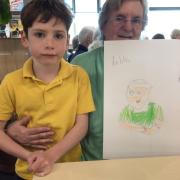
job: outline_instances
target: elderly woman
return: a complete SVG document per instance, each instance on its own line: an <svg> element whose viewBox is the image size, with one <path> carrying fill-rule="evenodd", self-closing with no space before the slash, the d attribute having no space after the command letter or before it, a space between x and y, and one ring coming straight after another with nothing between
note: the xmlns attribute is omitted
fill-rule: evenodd
<svg viewBox="0 0 180 180"><path fill-rule="evenodd" d="M82 66L87 72L90 78L92 88L93 96L96 108L96 112L90 113L89 122L89 128L88 133L82 143L83 156L83 160L98 160L103 159L103 91L104 69L103 70L104 62L104 47L100 47L86 53L82 54L78 56L73 59L72 63ZM147 23L147 0L106 0L102 8L99 18L99 27L103 40L135 40L139 39L142 31Z"/></svg>

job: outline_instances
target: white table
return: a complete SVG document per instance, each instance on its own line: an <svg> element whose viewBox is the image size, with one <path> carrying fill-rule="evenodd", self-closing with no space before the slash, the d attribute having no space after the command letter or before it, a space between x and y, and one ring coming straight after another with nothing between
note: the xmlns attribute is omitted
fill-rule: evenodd
<svg viewBox="0 0 180 180"><path fill-rule="evenodd" d="M34 177L33 180L90 180L180 180L180 156L171 156L167 157L159 157L141 158L119 159L115 160L93 161L84 162L64 163L60 163L56 164L52 172L48 175L44 177Z"/></svg>

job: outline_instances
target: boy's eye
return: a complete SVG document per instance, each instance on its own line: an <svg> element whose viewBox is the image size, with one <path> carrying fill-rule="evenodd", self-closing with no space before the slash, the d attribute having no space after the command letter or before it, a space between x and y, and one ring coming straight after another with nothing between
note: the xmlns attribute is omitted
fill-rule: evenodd
<svg viewBox="0 0 180 180"><path fill-rule="evenodd" d="M58 34L60 33L54 35L55 39L63 39L64 37L64 35L62 34Z"/></svg>
<svg viewBox="0 0 180 180"><path fill-rule="evenodd" d="M45 34L42 32L36 32L35 35L36 37L41 38L45 37Z"/></svg>

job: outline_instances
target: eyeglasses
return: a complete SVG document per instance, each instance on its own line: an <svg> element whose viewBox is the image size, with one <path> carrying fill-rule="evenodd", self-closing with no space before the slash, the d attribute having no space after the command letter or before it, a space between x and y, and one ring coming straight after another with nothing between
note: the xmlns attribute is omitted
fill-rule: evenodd
<svg viewBox="0 0 180 180"><path fill-rule="evenodd" d="M128 21L127 17L122 16L118 16L113 18L109 21L112 21L116 24L120 26L126 25L124 24L129 21L130 21L132 25L132 26L137 27L139 27L145 23L145 20L142 19L138 17L134 17L129 20Z"/></svg>

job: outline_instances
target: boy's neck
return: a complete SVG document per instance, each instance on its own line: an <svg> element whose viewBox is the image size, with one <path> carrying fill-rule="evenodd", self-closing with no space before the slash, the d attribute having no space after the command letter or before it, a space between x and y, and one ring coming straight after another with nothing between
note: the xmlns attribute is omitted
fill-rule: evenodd
<svg viewBox="0 0 180 180"><path fill-rule="evenodd" d="M33 70L34 74L36 77L37 78L41 80L46 83L49 83L54 80L58 73L60 68L60 64L55 66L54 65L52 66L42 66L38 67L40 66L37 67L33 62Z"/></svg>

